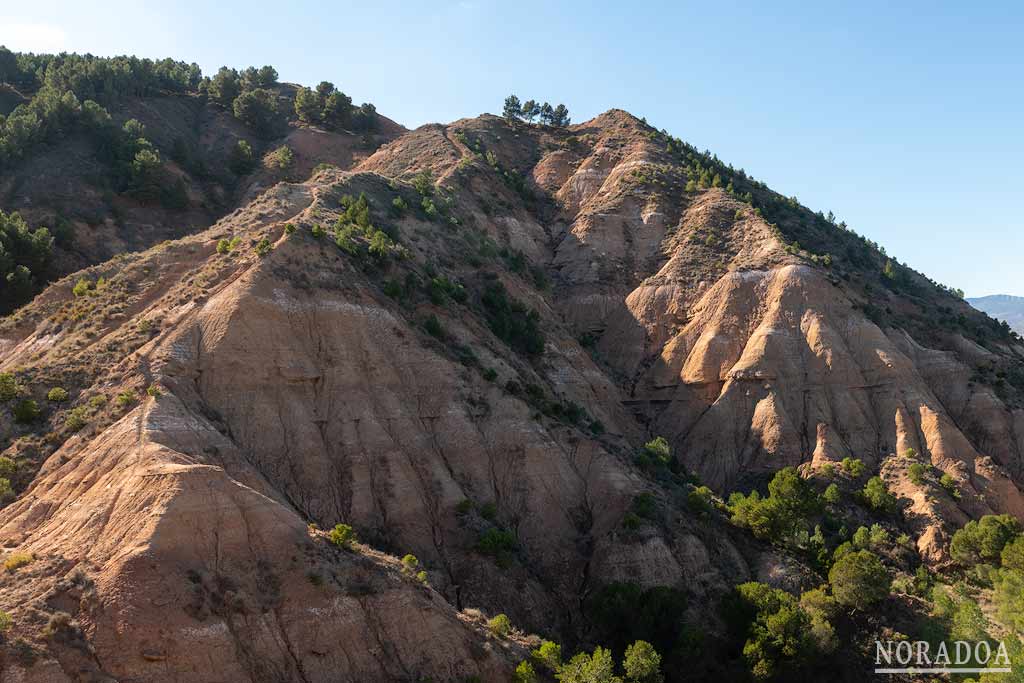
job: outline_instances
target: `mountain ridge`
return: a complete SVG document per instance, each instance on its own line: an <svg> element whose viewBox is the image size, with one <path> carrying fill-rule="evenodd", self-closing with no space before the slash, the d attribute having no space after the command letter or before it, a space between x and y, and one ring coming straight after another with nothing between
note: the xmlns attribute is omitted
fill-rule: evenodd
<svg viewBox="0 0 1024 683"><path fill-rule="evenodd" d="M1004 321L1019 334L1024 334L1024 297L1009 295L991 295L982 297L970 298L966 300L973 306L993 317Z"/></svg>

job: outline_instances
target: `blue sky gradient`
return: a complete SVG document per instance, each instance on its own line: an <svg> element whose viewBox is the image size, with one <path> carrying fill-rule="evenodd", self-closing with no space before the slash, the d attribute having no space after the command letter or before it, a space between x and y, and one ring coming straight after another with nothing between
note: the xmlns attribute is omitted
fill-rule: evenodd
<svg viewBox="0 0 1024 683"><path fill-rule="evenodd" d="M499 111L505 94L565 103L577 123L615 106L627 110L740 168L816 210L831 211L909 265L972 296L996 293L1023 294L1024 217L1018 205L1024 190L1024 4L990 2L984 8L967 3L785 3L498 3L490 0L408 3L220 2L106 2L101 9L78 2L57 0L0 9L0 43L17 50L84 52L178 58L198 62L207 74L222 66L275 65L283 80L307 84L329 79L358 101L373 101L380 112L409 127Z"/></svg>

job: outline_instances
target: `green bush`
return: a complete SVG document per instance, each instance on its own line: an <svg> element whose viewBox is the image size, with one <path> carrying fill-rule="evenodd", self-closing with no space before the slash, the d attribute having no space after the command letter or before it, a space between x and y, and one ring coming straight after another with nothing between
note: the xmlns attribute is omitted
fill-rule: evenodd
<svg viewBox="0 0 1024 683"><path fill-rule="evenodd" d="M403 572L410 574L415 574L419 565L419 559L414 555L410 554L406 554L401 560Z"/></svg>
<svg viewBox="0 0 1024 683"><path fill-rule="evenodd" d="M510 619L504 614L499 614L487 621L488 627L493 634L500 637L506 637L512 632L512 625Z"/></svg>
<svg viewBox="0 0 1024 683"><path fill-rule="evenodd" d="M823 493L823 500L830 505L835 505L839 503L841 499L841 492L837 484L831 483L825 490Z"/></svg>
<svg viewBox="0 0 1024 683"><path fill-rule="evenodd" d="M236 175L241 176L248 174L256 167L256 157L253 149L250 143L244 139L240 139L232 149L228 162L229 169Z"/></svg>
<svg viewBox="0 0 1024 683"><path fill-rule="evenodd" d="M531 664L527 661L524 660L517 665L513 679L515 683L537 683L538 679L537 675Z"/></svg>
<svg viewBox="0 0 1024 683"><path fill-rule="evenodd" d="M761 583L749 582L737 586L734 593L727 598L724 604L726 620L732 637L743 642L742 653L754 678L761 681L774 678L796 680L795 672L821 650L812 627L813 619L809 611L801 606L794 595Z"/></svg>
<svg viewBox="0 0 1024 683"><path fill-rule="evenodd" d="M829 572L829 581L834 597L839 604L864 610L889 595L891 581L887 571L875 554L867 550L858 550L844 554L837 559Z"/></svg>
<svg viewBox="0 0 1024 683"><path fill-rule="evenodd" d="M216 248L217 254L227 254L231 251L230 244L229 240L225 239L220 239L217 244Z"/></svg>
<svg viewBox="0 0 1024 683"><path fill-rule="evenodd" d="M119 407L123 408L128 406L135 402L136 398L134 390L129 389L119 393L115 400L115 404Z"/></svg>
<svg viewBox="0 0 1024 683"><path fill-rule="evenodd" d="M621 652L637 640L645 640L661 653L675 653L680 645L680 633L685 627L684 615L686 611L687 601L685 593L681 590L664 586L643 587L636 583L614 582L601 587L590 595L584 604L585 614L595 630L595 641L604 643L612 650Z"/></svg>
<svg viewBox="0 0 1024 683"><path fill-rule="evenodd" d="M5 456L0 456L0 477L9 478L15 474L17 470L17 463L12 459Z"/></svg>
<svg viewBox="0 0 1024 683"><path fill-rule="evenodd" d="M17 212L6 213L0 211L0 264L0 314L6 314L29 299L45 282L51 259L55 238L47 228L31 229ZM12 140L4 135L4 122L0 118L0 167L3 166L4 156ZM23 120L16 109L7 119L8 131L18 121Z"/></svg>
<svg viewBox="0 0 1024 683"><path fill-rule="evenodd" d="M1001 563L1003 568L1006 569L1024 572L1024 535L1019 535L1012 541L1006 544L1001 553ZM0 474L3 474L4 469L0 468Z"/></svg>
<svg viewBox="0 0 1024 683"><path fill-rule="evenodd" d="M511 553L515 551L517 544L515 536L511 531L494 527L491 527L482 533L475 546L476 551L482 554L490 556L500 560L505 560Z"/></svg>
<svg viewBox="0 0 1024 683"><path fill-rule="evenodd" d="M523 304L508 297L506 290L500 282L492 282L486 287L481 299L488 324L493 333L516 351L532 357L542 355L546 340L539 326L540 315L535 311L526 308Z"/></svg>
<svg viewBox="0 0 1024 683"><path fill-rule="evenodd" d="M273 248L272 244L268 238L264 237L259 240L259 241L254 247L254 251L258 256L262 257L270 253Z"/></svg>
<svg viewBox="0 0 1024 683"><path fill-rule="evenodd" d="M4 505L12 501L16 497L9 479L5 477L0 477L0 505Z"/></svg>
<svg viewBox="0 0 1024 683"><path fill-rule="evenodd" d="M547 640L543 640L538 648L531 651L531 658L539 665L554 673L561 667L562 661L562 650L560 644Z"/></svg>
<svg viewBox="0 0 1024 683"><path fill-rule="evenodd" d="M985 515L979 521L971 520L961 529L954 533L950 545L950 553L953 559L965 566L970 566L980 563L994 563L1000 561L1003 549L1021 533L1021 524L1013 517L1004 513L1003 515Z"/></svg>
<svg viewBox="0 0 1024 683"><path fill-rule="evenodd" d="M927 469L923 463L914 462L908 469L908 476L911 482L919 486L924 483Z"/></svg>
<svg viewBox="0 0 1024 683"><path fill-rule="evenodd" d="M844 472L855 478L861 477L866 471L866 465L861 460L849 457L842 459L841 466Z"/></svg>
<svg viewBox="0 0 1024 683"><path fill-rule="evenodd" d="M77 431L84 427L87 423L86 412L86 408L83 406L78 406L69 411L65 419L65 426L72 431Z"/></svg>
<svg viewBox="0 0 1024 683"><path fill-rule="evenodd" d="M591 655L583 652L577 654L560 669L557 679L561 683L622 683L622 679L615 675L615 663L609 650L597 647Z"/></svg>
<svg viewBox="0 0 1024 683"><path fill-rule="evenodd" d="M940 479L940 484L949 494L954 500L960 500L961 496L956 480L952 476L945 472Z"/></svg>
<svg viewBox="0 0 1024 683"><path fill-rule="evenodd" d="M37 402L32 399L23 399L16 404L13 410L14 418L16 422L24 424L33 422L40 416L41 412Z"/></svg>
<svg viewBox="0 0 1024 683"><path fill-rule="evenodd" d="M286 235L291 235L295 233L297 229L295 225L289 222L284 225L284 231Z"/></svg>
<svg viewBox="0 0 1024 683"><path fill-rule="evenodd" d="M713 492L708 486L700 486L689 492L687 498L688 505L691 511L697 514L702 514L710 512L713 508Z"/></svg>
<svg viewBox="0 0 1024 683"><path fill-rule="evenodd" d="M763 498L756 490L745 496L741 493L732 493L728 503L732 521L739 526L747 528L758 538L780 542L788 542L799 530L807 528L806 519L820 511L820 504L817 496L810 484L799 475L795 468L789 467L778 471L768 486L769 495Z"/></svg>
<svg viewBox="0 0 1024 683"><path fill-rule="evenodd" d="M440 217L440 213L432 199L428 197L424 197L421 203L421 207L428 218L432 220L435 220Z"/></svg>
<svg viewBox="0 0 1024 683"><path fill-rule="evenodd" d="M0 611L0 633L3 633L9 630L12 624L12 620L10 616L7 612Z"/></svg>
<svg viewBox="0 0 1024 683"><path fill-rule="evenodd" d="M357 540L354 529L350 525L339 523L329 533L329 538L330 542L339 547L346 548L351 548L351 544Z"/></svg>
<svg viewBox="0 0 1024 683"><path fill-rule="evenodd" d="M623 669L626 675L626 679L631 683L662 683L663 677L661 670L661 657L651 644L641 639L626 648L623 663Z"/></svg>
<svg viewBox="0 0 1024 683"><path fill-rule="evenodd" d="M896 509L897 499L890 493L888 488L884 481L878 476L870 478L861 492L864 500L871 509L881 512L891 512Z"/></svg>
<svg viewBox="0 0 1024 683"><path fill-rule="evenodd" d="M413 186L422 197L428 197L432 195L434 190L434 184L432 174L429 169L425 169L414 175L412 182Z"/></svg>
<svg viewBox="0 0 1024 683"><path fill-rule="evenodd" d="M268 154L264 159L264 165L269 169L281 171L288 169L294 164L295 158L294 152L287 146L281 146Z"/></svg>
<svg viewBox="0 0 1024 683"><path fill-rule="evenodd" d="M326 230L319 224L314 224L311 229L311 233L314 238L319 239L326 235Z"/></svg>
<svg viewBox="0 0 1024 683"><path fill-rule="evenodd" d="M671 460L671 452L669 442L663 436L658 436L645 444L643 448L643 454L653 461L667 466Z"/></svg>
<svg viewBox="0 0 1024 683"><path fill-rule="evenodd" d="M88 295L92 284L90 280L84 278L80 278L73 287L72 292L75 297L83 297Z"/></svg>
<svg viewBox="0 0 1024 683"><path fill-rule="evenodd" d="M439 320L436 315L431 314L426 320L424 324L424 329L432 336L442 341L446 336L445 332Z"/></svg>
<svg viewBox="0 0 1024 683"><path fill-rule="evenodd" d="M0 373L0 401L8 401L16 398L20 390L13 373Z"/></svg>
<svg viewBox="0 0 1024 683"><path fill-rule="evenodd" d="M29 564L34 560L33 556L27 553L19 552L14 552L7 556L4 561L4 567L7 572L15 572L19 569Z"/></svg>
<svg viewBox="0 0 1024 683"><path fill-rule="evenodd" d="M53 387L47 394L47 400L51 402L64 402L68 400L69 395L67 391L60 387Z"/></svg>

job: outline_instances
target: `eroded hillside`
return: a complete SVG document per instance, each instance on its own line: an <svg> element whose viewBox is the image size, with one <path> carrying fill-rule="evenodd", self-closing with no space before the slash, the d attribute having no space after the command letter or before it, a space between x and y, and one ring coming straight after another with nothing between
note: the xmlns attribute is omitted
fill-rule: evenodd
<svg viewBox="0 0 1024 683"><path fill-rule="evenodd" d="M85 676L140 680L507 680L532 641L486 631L470 608L506 613L519 628L563 641L567 653L605 637L591 604L609 586L629 583L678 591L687 604L683 618L715 637L724 630L713 608L736 584L753 579L798 592L822 583L812 566L730 524L697 479L721 496L765 481L784 466L798 466L814 485L845 459L859 458L903 500L904 518L886 523L914 537L892 560L903 570L948 563L948 536L967 519L1004 511L1024 519L1020 340L853 234L624 112L615 110L566 130L485 117L419 128L385 145L350 169L318 169L307 181L276 184L205 231L87 269L55 283L0 326L0 371L11 372L18 389L12 408L34 399L40 415L0 418L15 493L0 515L5 551L33 558L0 585L0 602L14 620L3 667L21 680L62 680ZM923 488L907 475L913 460L953 477L957 494ZM635 456L655 436L665 436L674 458L657 466ZM322 530L351 524L363 545L336 548ZM702 660L678 676L733 675L730 663ZM427 576L416 580L394 557L414 553ZM680 636L671 656L683 658L693 645ZM46 400L53 386L68 390L65 400Z"/></svg>

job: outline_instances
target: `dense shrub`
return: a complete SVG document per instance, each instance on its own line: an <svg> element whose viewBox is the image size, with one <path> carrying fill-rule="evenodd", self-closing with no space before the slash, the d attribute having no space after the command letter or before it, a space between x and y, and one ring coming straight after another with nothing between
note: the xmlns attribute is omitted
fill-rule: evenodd
<svg viewBox="0 0 1024 683"><path fill-rule="evenodd" d="M539 646L531 652L531 658L540 666L551 672L556 672L562 663L562 650L560 644L547 640L543 640Z"/></svg>
<svg viewBox="0 0 1024 683"><path fill-rule="evenodd" d="M515 551L517 544L515 536L511 531L495 527L491 527L482 533L478 539L475 548L477 552L493 557L503 562L506 562L510 554Z"/></svg>
<svg viewBox="0 0 1024 683"><path fill-rule="evenodd" d="M847 457L842 460L841 465L844 472L853 477L858 478L862 476L866 471L866 465L861 460L850 457Z"/></svg>
<svg viewBox="0 0 1024 683"><path fill-rule="evenodd" d="M537 683L538 679L536 672L530 662L524 660L517 665L513 679L514 683Z"/></svg>
<svg viewBox="0 0 1024 683"><path fill-rule="evenodd" d="M872 509L881 512L891 512L895 510L897 505L897 498L891 493L885 483L880 477L876 476L869 479L862 491L861 494L866 504Z"/></svg>
<svg viewBox="0 0 1024 683"><path fill-rule="evenodd" d="M251 172L255 169L257 162L255 153L252 146L247 140L239 139L232 149L228 162L229 169L235 174L239 176L245 175Z"/></svg>
<svg viewBox="0 0 1024 683"><path fill-rule="evenodd" d="M77 431L84 427L87 423L87 414L85 406L78 406L70 410L65 418L65 426L72 431Z"/></svg>
<svg viewBox="0 0 1024 683"><path fill-rule="evenodd" d="M816 614L821 624L816 632L811 610L802 606L792 594L760 583L750 582L739 585L724 603L726 621L733 638L742 642L742 653L752 675L756 680L790 677L816 655L827 649L829 642L816 640L816 634L829 635L828 623L823 614Z"/></svg>
<svg viewBox="0 0 1024 683"><path fill-rule="evenodd" d="M273 250L273 246L269 239L265 237L262 237L253 248L254 252L261 257L268 254Z"/></svg>
<svg viewBox="0 0 1024 683"><path fill-rule="evenodd" d="M921 485L924 483L924 479L927 472L927 469L924 464L916 462L909 466L908 471L908 477L913 484L917 485Z"/></svg>
<svg viewBox="0 0 1024 683"><path fill-rule="evenodd" d="M329 533L329 538L330 542L339 547L346 548L350 548L352 543L356 541L356 535L354 530L350 525L339 523Z"/></svg>
<svg viewBox="0 0 1024 683"><path fill-rule="evenodd" d="M501 282L492 282L486 287L481 299L488 324L493 333L515 350L530 356L538 356L543 353L545 340L539 326L539 316L535 311L527 309L523 304L508 297L507 292Z"/></svg>
<svg viewBox="0 0 1024 683"><path fill-rule="evenodd" d="M825 502L831 505L835 505L839 503L841 499L841 492L837 484L831 483L826 488L822 496Z"/></svg>
<svg viewBox="0 0 1024 683"><path fill-rule="evenodd" d="M634 641L643 640L653 645L659 652L670 653L683 645L679 639L684 626L683 620L687 602L685 593L678 589L662 586L644 588L635 583L614 582L606 585L597 590L585 601L584 608L586 615L594 626L598 642L603 642L614 651L622 652Z"/></svg>
<svg viewBox="0 0 1024 683"><path fill-rule="evenodd" d="M615 674L615 664L611 651L598 646L591 655L583 652L577 654L567 663L562 666L556 676L559 683L622 683L622 679Z"/></svg>
<svg viewBox="0 0 1024 683"><path fill-rule="evenodd" d="M506 637L511 633L512 629L511 621L506 614L499 614L487 621L488 629L495 635L501 637Z"/></svg>
<svg viewBox="0 0 1024 683"><path fill-rule="evenodd" d="M35 421L40 415L40 410L37 402L32 399L23 399L16 404L13 410L14 418L16 422L25 424Z"/></svg>
<svg viewBox="0 0 1024 683"><path fill-rule="evenodd" d="M845 553L837 559L829 572L829 582L836 601L842 605L864 609L884 598L889 594L891 581L887 571L876 554L866 550L859 550Z"/></svg>
<svg viewBox="0 0 1024 683"><path fill-rule="evenodd" d="M30 298L35 291L45 282L52 253L54 240L49 230L45 228L30 229L28 225L17 212L5 213L0 209L0 314L7 313Z"/></svg>
<svg viewBox="0 0 1024 683"><path fill-rule="evenodd" d="M667 467L672 461L670 445L668 441L662 436L658 436L644 444L644 446L638 458L638 465L645 467L650 464L653 464Z"/></svg>
<svg viewBox="0 0 1024 683"><path fill-rule="evenodd" d="M276 131L276 122L278 110L277 97L273 91L261 88L255 88L241 93L232 103L232 109L235 116L261 137L271 137Z"/></svg>
<svg viewBox="0 0 1024 683"><path fill-rule="evenodd" d="M632 683L662 683L664 678L661 671L661 657L651 644L641 639L626 648L623 660L623 669L626 675L626 679Z"/></svg>
<svg viewBox="0 0 1024 683"><path fill-rule="evenodd" d="M687 494L687 503L690 510L697 514L704 514L710 512L713 508L713 492L708 486L698 486Z"/></svg>
<svg viewBox="0 0 1024 683"><path fill-rule="evenodd" d="M817 496L810 484L799 476L795 468L789 467L781 470L774 476L768 487L769 495L763 498L756 490L747 495L735 492L729 499L729 508L734 524L750 529L757 538L782 542L787 541L800 530L807 528L806 519L820 511L820 504Z"/></svg>
<svg viewBox="0 0 1024 683"><path fill-rule="evenodd" d="M5 505L15 499L15 495L10 480L6 477L0 477L0 505Z"/></svg>
<svg viewBox="0 0 1024 683"><path fill-rule="evenodd" d="M32 562L34 558L31 554L20 552L14 552L7 556L4 561L4 567L7 572L14 572Z"/></svg>
<svg viewBox="0 0 1024 683"><path fill-rule="evenodd" d="M286 145L282 145L266 155L264 158L264 165L269 169L281 171L287 170L294 164L295 158L293 150Z"/></svg>
<svg viewBox="0 0 1024 683"><path fill-rule="evenodd" d="M20 388L13 374L8 372L0 373L0 401L8 401L14 399L18 395Z"/></svg>
<svg viewBox="0 0 1024 683"><path fill-rule="evenodd" d="M47 400L51 402L64 402L68 400L69 395L67 391L60 387L55 387L50 389L47 395Z"/></svg>
<svg viewBox="0 0 1024 683"><path fill-rule="evenodd" d="M971 566L978 563L999 563L1003 549L1021 533L1021 524L1013 517L1004 513L1003 515L985 515L979 521L971 520L961 529L954 533L950 546L950 553L953 559L966 566Z"/></svg>
<svg viewBox="0 0 1024 683"><path fill-rule="evenodd" d="M956 480L952 476L945 472L940 479L940 484L949 494L954 500L959 500L961 496Z"/></svg>

